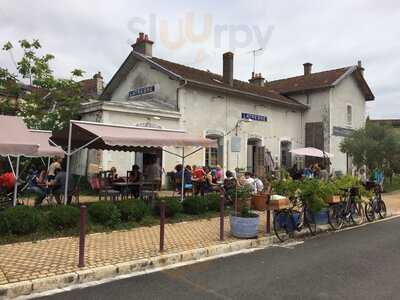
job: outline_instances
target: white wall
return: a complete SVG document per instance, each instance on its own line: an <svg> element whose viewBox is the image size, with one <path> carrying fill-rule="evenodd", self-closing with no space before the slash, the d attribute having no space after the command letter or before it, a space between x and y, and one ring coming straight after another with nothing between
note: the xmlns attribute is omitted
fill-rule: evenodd
<svg viewBox="0 0 400 300"><path fill-rule="evenodd" d="M343 80L340 84L333 89L332 94L331 117L331 133L333 126L355 129L360 128L364 126L366 117L365 112L366 106L365 99L352 75ZM331 137L331 145L330 152L334 154L333 163L336 170L340 170L345 174L347 170L347 165L346 154L340 151L340 144L344 137L332 136ZM353 123L349 126L346 121L347 111L347 104L351 104L352 106Z"/></svg>
<svg viewBox="0 0 400 300"><path fill-rule="evenodd" d="M273 158L278 157L280 160L280 140L288 140L292 142L293 147L301 147L305 144L302 136L303 128L301 112L267 103L267 102L216 94L214 92L198 89L185 88L182 94L182 107L183 111L182 126L188 131L198 135L205 135L208 130L215 130L225 134L234 128L237 121L241 119L241 112L267 116L269 121L265 122L255 121L248 123L241 123L238 134L242 139L240 154L230 152L230 137L236 133L234 129L230 135L224 137L224 169L247 168L247 142L248 138L256 138L261 139L262 145L267 147L271 151ZM204 164L204 150L193 158L193 163Z"/></svg>

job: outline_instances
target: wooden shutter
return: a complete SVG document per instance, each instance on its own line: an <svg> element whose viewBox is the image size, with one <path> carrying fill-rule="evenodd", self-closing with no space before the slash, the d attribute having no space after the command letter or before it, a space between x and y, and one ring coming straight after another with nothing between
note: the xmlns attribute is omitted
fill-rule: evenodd
<svg viewBox="0 0 400 300"><path fill-rule="evenodd" d="M255 146L254 157L254 172L257 177L264 177L265 175L266 168L265 163L265 147L263 146Z"/></svg>

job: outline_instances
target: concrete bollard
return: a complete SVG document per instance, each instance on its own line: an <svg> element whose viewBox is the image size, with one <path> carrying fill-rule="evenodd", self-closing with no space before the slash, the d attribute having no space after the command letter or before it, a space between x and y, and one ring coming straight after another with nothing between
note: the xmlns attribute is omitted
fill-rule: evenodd
<svg viewBox="0 0 400 300"><path fill-rule="evenodd" d="M160 204L160 247L159 251L162 252L164 251L164 244L165 226L165 202L163 199Z"/></svg>
<svg viewBox="0 0 400 300"><path fill-rule="evenodd" d="M79 260L78 267L81 268L85 267L85 258L84 260L85 252L85 247L86 227L86 208L88 208L84 205L80 205L80 227L79 246Z"/></svg>

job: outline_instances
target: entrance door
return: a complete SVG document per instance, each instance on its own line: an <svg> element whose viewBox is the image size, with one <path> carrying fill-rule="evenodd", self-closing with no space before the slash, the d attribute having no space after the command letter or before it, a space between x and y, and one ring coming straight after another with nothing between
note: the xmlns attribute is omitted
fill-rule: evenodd
<svg viewBox="0 0 400 300"><path fill-rule="evenodd" d="M262 176L264 175L265 165L265 147L261 146L261 140L256 138L250 138L252 139L248 139L247 146L247 171L255 174L258 176Z"/></svg>
<svg viewBox="0 0 400 300"><path fill-rule="evenodd" d="M287 169L291 168L292 163L291 154L289 151L291 150L291 142L289 141L282 141L280 147L281 145L281 167Z"/></svg>

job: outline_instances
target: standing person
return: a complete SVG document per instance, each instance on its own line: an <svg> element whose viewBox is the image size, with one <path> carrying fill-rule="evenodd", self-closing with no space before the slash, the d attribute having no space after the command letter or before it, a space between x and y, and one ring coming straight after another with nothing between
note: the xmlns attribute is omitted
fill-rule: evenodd
<svg viewBox="0 0 400 300"><path fill-rule="evenodd" d="M156 156L152 156L150 160L150 164L146 167L144 171L144 175L146 180L154 183L155 186L160 187L162 171L161 168L158 163L157 158Z"/></svg>
<svg viewBox="0 0 400 300"><path fill-rule="evenodd" d="M256 177L255 174L251 174L253 175L251 176L254 180L254 184L253 182L254 187L254 191L255 193L259 193L263 191L264 189L264 185L260 178Z"/></svg>
<svg viewBox="0 0 400 300"><path fill-rule="evenodd" d="M323 165L321 171L320 169L319 178L320 179L324 181L328 181L329 179L329 173L326 167L326 165Z"/></svg>
<svg viewBox="0 0 400 300"><path fill-rule="evenodd" d="M184 196L186 195L186 191L192 189L192 177L191 168L189 169L187 165L183 171L182 169L182 165L180 164L175 167L176 172L175 177L176 186L176 190L180 195L182 188L182 172L185 172L183 173L184 181Z"/></svg>
<svg viewBox="0 0 400 300"><path fill-rule="evenodd" d="M220 165L217 165L216 168L215 175L216 183L222 183L223 179L223 171Z"/></svg>
<svg viewBox="0 0 400 300"><path fill-rule="evenodd" d="M213 177L211 169L209 167L205 167L204 169L205 175L205 181L204 188L207 193L214 191L215 187L216 189L216 184L214 184L213 179Z"/></svg>
<svg viewBox="0 0 400 300"><path fill-rule="evenodd" d="M53 161L50 165L48 171L47 178L49 182L53 180L55 180L54 179L56 175L56 170L61 170L61 164L63 160L61 157L54 157Z"/></svg>
<svg viewBox="0 0 400 300"><path fill-rule="evenodd" d="M197 195L200 193L203 197L204 194L205 182L205 174L206 176L204 169L201 167L193 166L193 177L192 182L194 185L194 194Z"/></svg>
<svg viewBox="0 0 400 300"><path fill-rule="evenodd" d="M140 172L140 168L137 164L133 165L131 171L129 175L128 182L135 183L140 182L142 179L142 173ZM132 185L131 187L131 191L134 197L137 198L138 198L140 193L140 189L139 185Z"/></svg>
<svg viewBox="0 0 400 300"><path fill-rule="evenodd" d="M373 181L383 189L384 178L384 174L383 171L378 168L375 168L372 174Z"/></svg>
<svg viewBox="0 0 400 300"><path fill-rule="evenodd" d="M363 167L358 170L358 176L357 176L359 181L364 185L366 185L367 181L367 177L366 175L365 168Z"/></svg>

